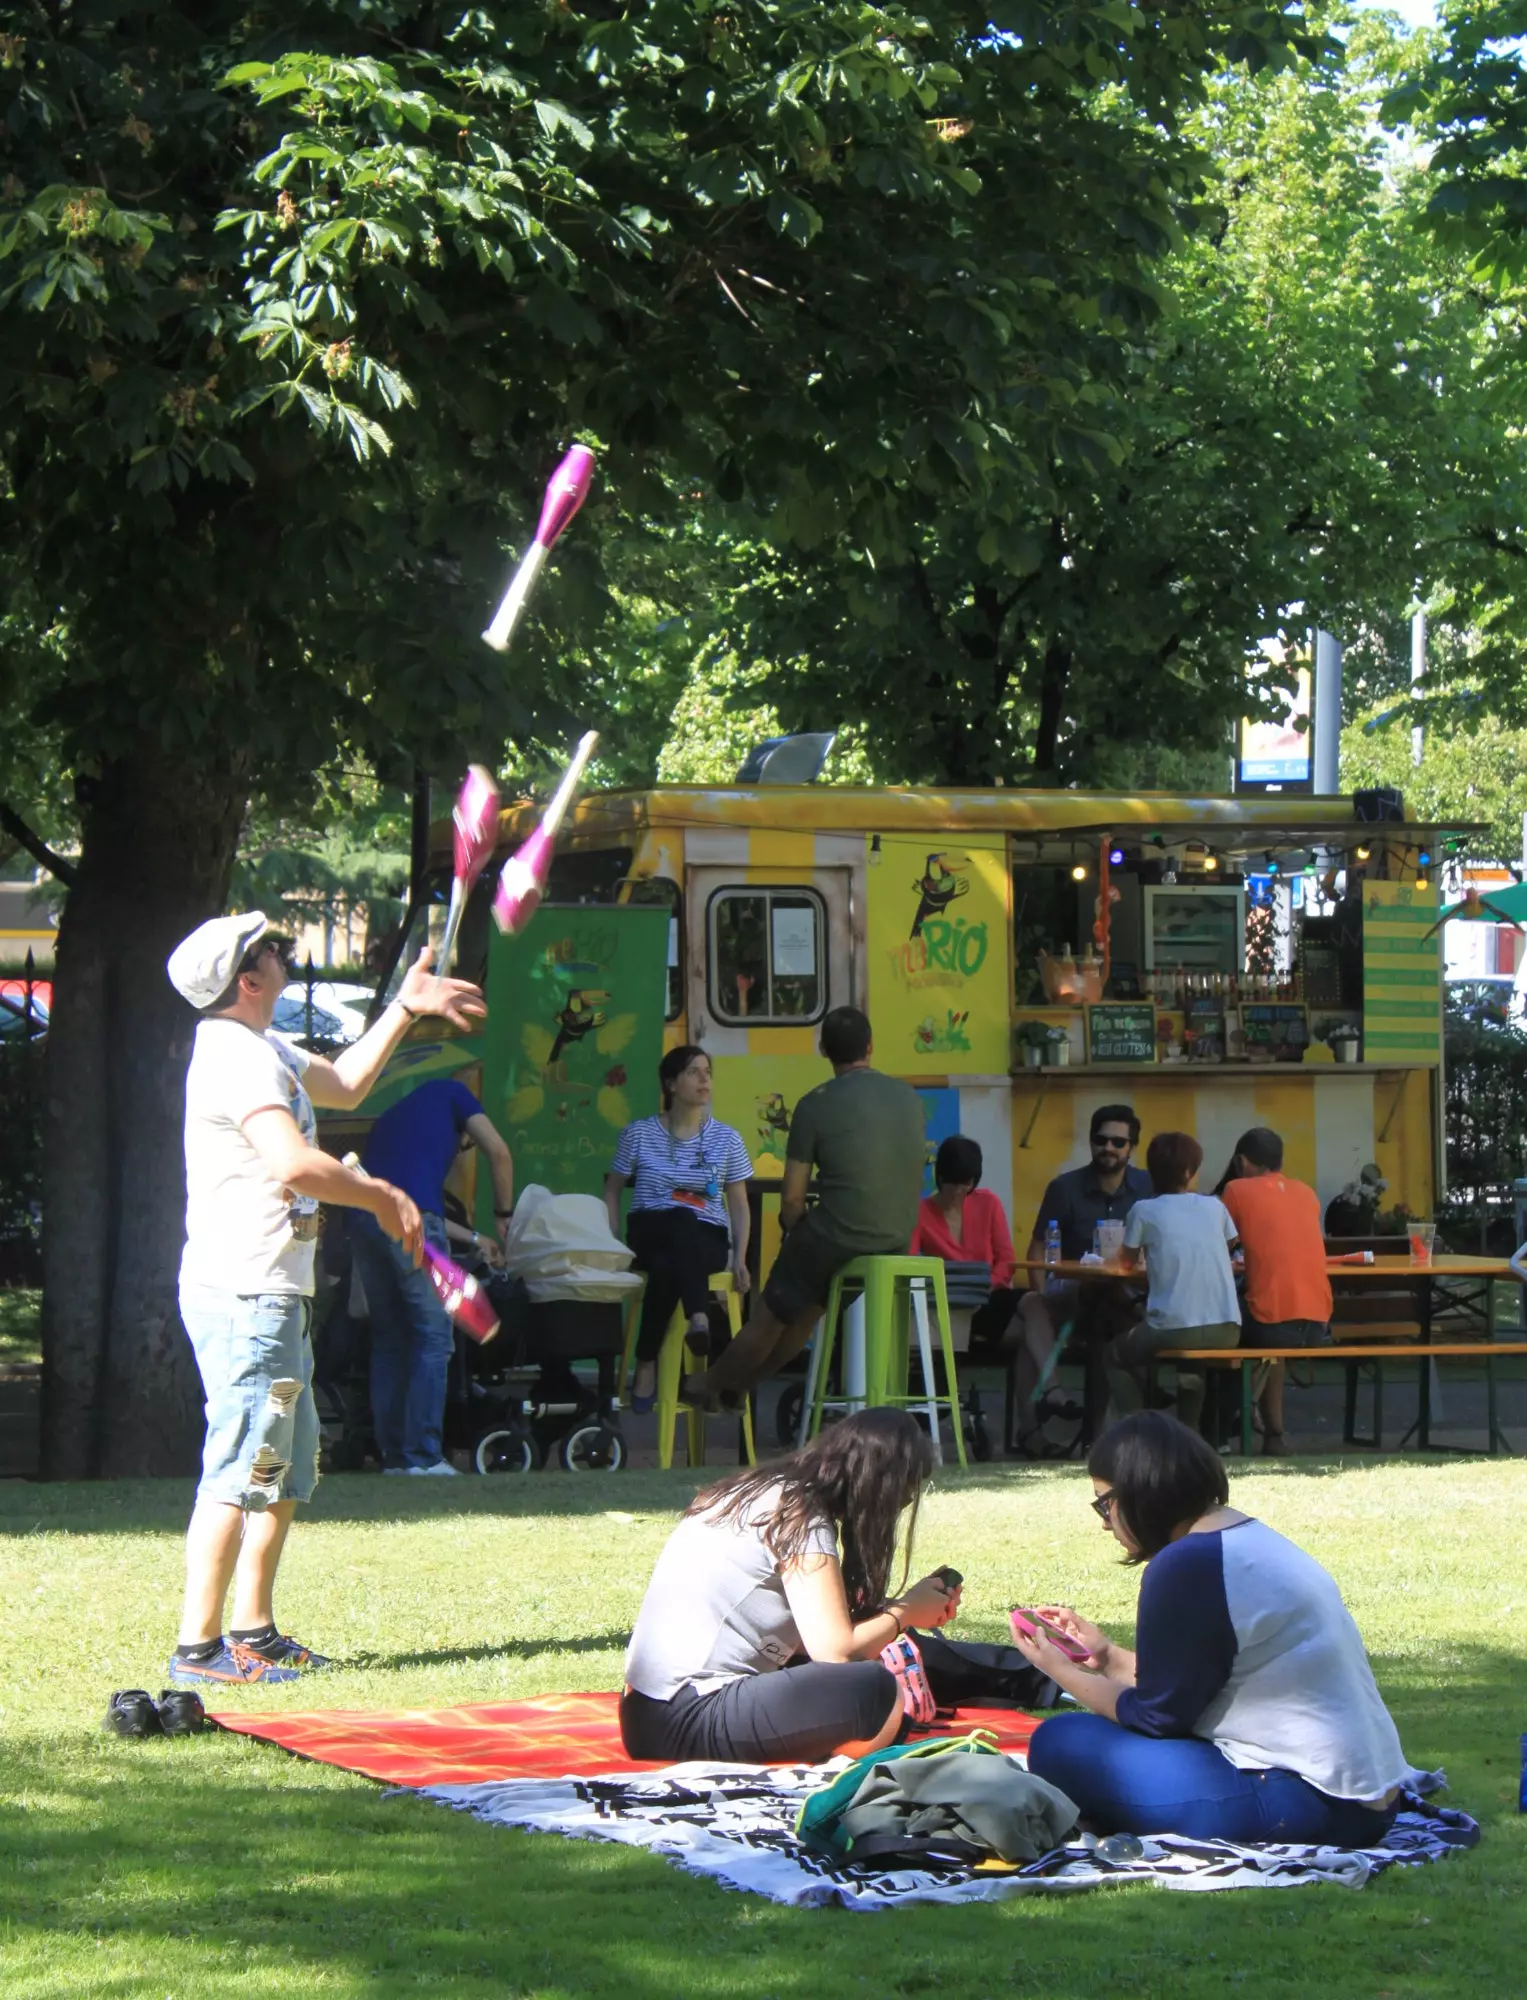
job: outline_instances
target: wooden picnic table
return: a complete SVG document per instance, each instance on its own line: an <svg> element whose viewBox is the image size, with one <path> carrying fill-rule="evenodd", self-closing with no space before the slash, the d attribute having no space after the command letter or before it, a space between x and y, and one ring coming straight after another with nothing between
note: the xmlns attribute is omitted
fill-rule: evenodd
<svg viewBox="0 0 1527 2000"><path fill-rule="evenodd" d="M1334 1284L1412 1289L1416 1300L1418 1349L1432 1348L1437 1283L1447 1281L1472 1283L1483 1287L1484 1347L1496 1344L1495 1282L1521 1283L1520 1275L1506 1258L1438 1253L1426 1264L1411 1261L1407 1250L1393 1256L1376 1255L1372 1264L1333 1257L1326 1260L1327 1274ZM1375 1357L1374 1433L1370 1440L1355 1435L1356 1372L1363 1359L1364 1339L1356 1327L1350 1336L1329 1346L1301 1350L1310 1359L1341 1360L1348 1367L1343 1441L1378 1444L1383 1360L1395 1351L1386 1346ZM1019 1267L1068 1282L1140 1282L1148 1278L1147 1268L1066 1260L1050 1264L1041 1259L1019 1259ZM1419 1357L1418 1416L1400 1443L1400 1449L1415 1434L1422 1449L1430 1449L1433 1356ZM1493 1373L1491 1369L1491 1452L1495 1450L1496 1432L1493 1410Z"/></svg>

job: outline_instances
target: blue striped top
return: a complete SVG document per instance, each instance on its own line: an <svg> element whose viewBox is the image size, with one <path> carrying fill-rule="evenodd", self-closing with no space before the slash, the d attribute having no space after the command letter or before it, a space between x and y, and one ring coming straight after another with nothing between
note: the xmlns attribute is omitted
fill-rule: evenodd
<svg viewBox="0 0 1527 2000"><path fill-rule="evenodd" d="M752 1178L752 1163L739 1133L712 1117L688 1138L676 1138L656 1115L632 1122L621 1132L610 1171L634 1181L633 1210L688 1208L702 1220L726 1228L729 1222L722 1193L727 1185Z"/></svg>

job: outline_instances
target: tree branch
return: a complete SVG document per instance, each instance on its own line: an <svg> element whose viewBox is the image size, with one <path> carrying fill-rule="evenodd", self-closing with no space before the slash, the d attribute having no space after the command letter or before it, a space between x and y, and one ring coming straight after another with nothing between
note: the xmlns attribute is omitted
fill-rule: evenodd
<svg viewBox="0 0 1527 2000"><path fill-rule="evenodd" d="M58 881L67 887L73 887L77 878L77 871L74 865L54 852L4 801L0 799L0 829L10 836Z"/></svg>

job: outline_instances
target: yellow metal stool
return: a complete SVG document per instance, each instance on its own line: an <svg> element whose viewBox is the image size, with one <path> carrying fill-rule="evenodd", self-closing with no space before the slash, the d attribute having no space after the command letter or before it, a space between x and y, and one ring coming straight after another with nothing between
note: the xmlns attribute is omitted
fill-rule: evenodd
<svg viewBox="0 0 1527 2000"><path fill-rule="evenodd" d="M832 1357L847 1288L863 1294L865 1325L865 1379L862 1406L886 1406L926 1410L936 1451L942 1456L939 1432L940 1412L947 1408L960 1467L967 1464L943 1260L932 1257L888 1255L855 1258L839 1270L831 1281L825 1313L813 1337L805 1401L807 1438L820 1432ZM938 1393L927 1326L927 1299L930 1292L938 1324L938 1336L945 1373L944 1393ZM908 1394L911 1322L916 1320L923 1394Z"/></svg>
<svg viewBox="0 0 1527 2000"><path fill-rule="evenodd" d="M704 1464L707 1413L680 1401L683 1374L703 1370L707 1357L688 1346L688 1319L680 1303L670 1321L658 1356L656 1416L659 1467L666 1470L672 1467L677 1416L682 1412L687 1418L688 1463L693 1467ZM731 1335L735 1339L742 1326L742 1302L729 1271L708 1278L709 1291L725 1297ZM621 1375L622 1397L627 1397L633 1369L642 1295L637 1293L628 1314ZM756 1464L751 1402L748 1398L739 1413L747 1464Z"/></svg>

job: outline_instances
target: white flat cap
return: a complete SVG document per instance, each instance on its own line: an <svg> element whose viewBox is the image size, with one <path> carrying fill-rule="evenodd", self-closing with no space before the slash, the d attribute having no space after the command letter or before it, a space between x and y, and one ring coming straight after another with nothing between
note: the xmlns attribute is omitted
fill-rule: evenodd
<svg viewBox="0 0 1527 2000"><path fill-rule="evenodd" d="M205 922L180 943L167 961L167 972L172 985L195 1009L210 1007L228 988L241 961L250 946L269 930L268 920L262 911L222 916Z"/></svg>

